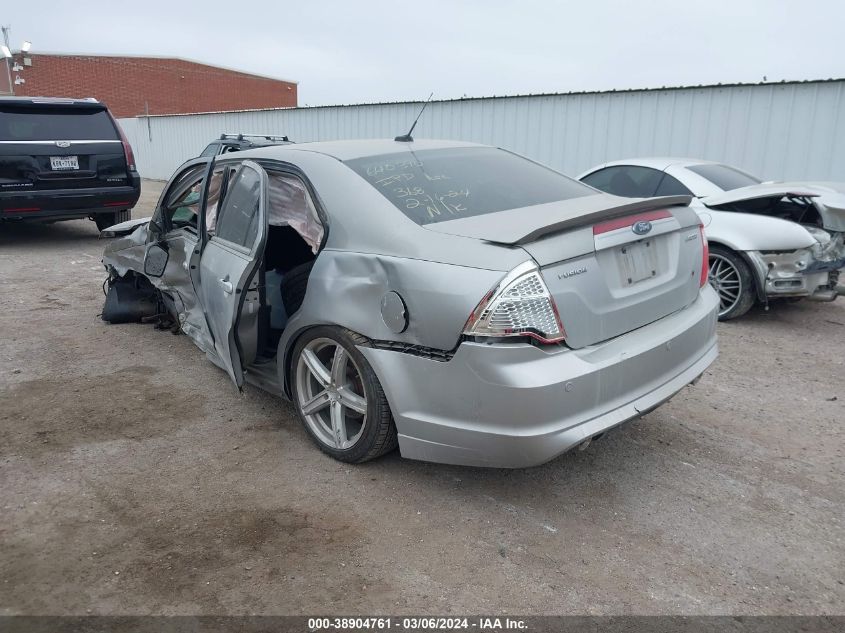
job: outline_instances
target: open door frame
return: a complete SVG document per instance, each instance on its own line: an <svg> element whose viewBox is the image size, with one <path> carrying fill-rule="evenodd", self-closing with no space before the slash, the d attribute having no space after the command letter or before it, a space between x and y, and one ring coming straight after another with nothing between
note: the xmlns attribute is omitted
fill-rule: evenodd
<svg viewBox="0 0 845 633"><path fill-rule="evenodd" d="M245 160L238 168L229 190L221 205L217 219L219 228L226 219L226 214L232 212L244 212L233 207L241 197L258 196L254 220L257 224L255 237L252 244L247 245L237 244L215 235L208 237L201 249L199 265L199 292L209 329L214 339L214 346L218 361L239 389L243 387L244 379L241 357L241 343L238 337L238 326L247 290L260 265L267 236L268 176L262 167L253 161ZM248 186L255 189L251 191L243 190ZM203 236L205 234L203 217Z"/></svg>

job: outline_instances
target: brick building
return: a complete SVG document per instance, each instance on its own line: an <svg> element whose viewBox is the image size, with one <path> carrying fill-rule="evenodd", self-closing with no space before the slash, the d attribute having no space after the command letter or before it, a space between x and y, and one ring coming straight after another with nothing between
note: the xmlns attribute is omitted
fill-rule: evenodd
<svg viewBox="0 0 845 633"><path fill-rule="evenodd" d="M80 98L93 97L106 103L117 118L145 114L169 114L297 106L297 83L251 74L177 58L91 55L77 54L32 53L27 55L32 63L13 75L25 78L25 83L14 86L14 94L20 96L54 96ZM0 92L8 93L4 71L0 83ZM22 62L19 52L14 58Z"/></svg>

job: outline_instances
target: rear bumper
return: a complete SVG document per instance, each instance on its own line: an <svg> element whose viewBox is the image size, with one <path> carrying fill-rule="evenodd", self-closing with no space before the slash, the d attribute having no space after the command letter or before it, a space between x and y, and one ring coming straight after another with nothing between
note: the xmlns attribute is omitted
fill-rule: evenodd
<svg viewBox="0 0 845 633"><path fill-rule="evenodd" d="M140 197L140 178L135 174L132 178L132 185L79 189L38 190L6 192L0 193L0 220L27 220L70 219L103 213L109 213L134 207Z"/></svg>
<svg viewBox="0 0 845 633"><path fill-rule="evenodd" d="M361 348L381 380L396 421L401 454L405 457L436 462L489 467L526 467L544 463L589 438L643 414L661 404L704 372L717 356L715 328L718 299L708 285L692 305L659 321L599 345L573 350L556 348L552 351L529 345L461 344L451 361L441 362L383 349Z"/></svg>

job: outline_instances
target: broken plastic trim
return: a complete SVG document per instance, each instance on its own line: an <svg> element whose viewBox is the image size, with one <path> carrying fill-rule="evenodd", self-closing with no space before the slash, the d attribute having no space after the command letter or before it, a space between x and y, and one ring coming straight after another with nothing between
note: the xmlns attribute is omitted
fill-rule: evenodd
<svg viewBox="0 0 845 633"><path fill-rule="evenodd" d="M449 362L454 356L458 347L451 350L442 350L415 344L392 341L374 340L371 343L373 348L404 353L429 359L441 362Z"/></svg>

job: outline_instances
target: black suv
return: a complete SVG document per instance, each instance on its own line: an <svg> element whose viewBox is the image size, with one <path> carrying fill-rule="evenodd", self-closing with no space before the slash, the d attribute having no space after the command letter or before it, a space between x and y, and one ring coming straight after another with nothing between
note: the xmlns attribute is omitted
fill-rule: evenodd
<svg viewBox="0 0 845 633"><path fill-rule="evenodd" d="M226 153L274 145L281 145L293 143L285 136L261 135L257 134L228 134L224 133L217 139L211 142L201 153L199 157L207 157L214 156Z"/></svg>
<svg viewBox="0 0 845 633"><path fill-rule="evenodd" d="M75 219L87 217L95 221L99 230L130 219L132 209L140 196L140 182L131 148L117 123L105 105L93 99L70 99L27 97L1 97L0 102L0 220L32 220L51 221Z"/></svg>

